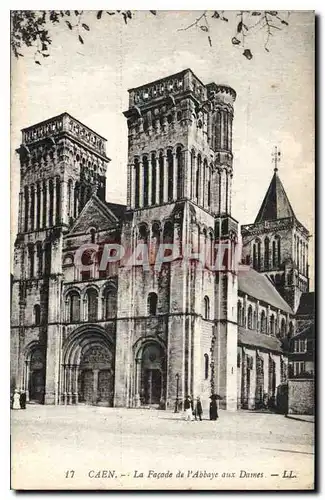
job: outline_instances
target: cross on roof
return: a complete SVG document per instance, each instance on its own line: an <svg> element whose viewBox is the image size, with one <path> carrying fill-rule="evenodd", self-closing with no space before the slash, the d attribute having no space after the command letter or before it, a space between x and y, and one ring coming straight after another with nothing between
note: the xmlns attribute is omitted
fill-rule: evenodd
<svg viewBox="0 0 325 500"><path fill-rule="evenodd" d="M281 153L277 146L276 147L275 145L274 150L272 153L272 162L275 163L274 173L278 171L278 164L281 160Z"/></svg>

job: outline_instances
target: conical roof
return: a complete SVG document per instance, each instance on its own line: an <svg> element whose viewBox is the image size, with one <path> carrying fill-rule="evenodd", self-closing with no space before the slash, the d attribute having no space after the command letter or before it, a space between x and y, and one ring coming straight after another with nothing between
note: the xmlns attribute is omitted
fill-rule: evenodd
<svg viewBox="0 0 325 500"><path fill-rule="evenodd" d="M290 217L295 217L294 213L282 183L279 177L276 168L274 174L255 221L256 223Z"/></svg>

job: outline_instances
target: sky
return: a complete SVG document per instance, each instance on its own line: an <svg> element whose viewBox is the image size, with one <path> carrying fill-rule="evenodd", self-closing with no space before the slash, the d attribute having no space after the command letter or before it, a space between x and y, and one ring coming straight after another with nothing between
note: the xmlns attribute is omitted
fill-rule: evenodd
<svg viewBox="0 0 325 500"><path fill-rule="evenodd" d="M128 107L128 89L132 88L189 68L205 83L213 82L228 84L236 90L233 138L234 168L232 215L242 224L253 223L273 174L271 153L275 145L280 148L282 155L279 174L298 220L311 232L310 247L311 276L313 272L314 214L314 14L305 11L282 13L290 24L270 38L269 53L264 50L265 37L263 31L256 31L249 46L254 56L248 61L242 54L242 49L232 45L231 41L238 19L235 12L225 13L229 23L209 18L212 47L208 46L207 33L199 29L180 30L191 24L200 15L200 11L158 11L156 17L146 11L137 11L127 26L119 16L104 16L100 21L96 20L96 12L84 12L83 21L90 26L90 32L83 30L84 46L79 43L76 32L70 30L63 23L51 30L53 41L49 57L42 60L42 66L35 64L33 50L24 50L24 58L12 59L11 78L11 135L12 163L11 171L12 233L16 233L17 223L19 180L19 163L15 150L21 142L21 129L66 111L107 139L107 154L111 159L107 173L107 200L122 203L126 202L127 134L126 120L122 114Z"/></svg>

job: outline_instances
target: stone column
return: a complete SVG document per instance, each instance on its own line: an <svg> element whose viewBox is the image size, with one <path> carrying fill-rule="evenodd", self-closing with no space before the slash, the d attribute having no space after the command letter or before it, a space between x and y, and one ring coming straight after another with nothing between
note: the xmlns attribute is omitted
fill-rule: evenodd
<svg viewBox="0 0 325 500"><path fill-rule="evenodd" d="M227 212L230 216L231 215L232 203L232 185L233 175L231 172L228 176L228 210Z"/></svg>
<svg viewBox="0 0 325 500"><path fill-rule="evenodd" d="M79 372L78 365L75 365L75 403L78 404L79 402L78 384L78 378Z"/></svg>
<svg viewBox="0 0 325 500"><path fill-rule="evenodd" d="M76 369L76 365L71 365L71 404L75 404L76 402L76 390L77 392L76 383L76 375L75 377Z"/></svg>
<svg viewBox="0 0 325 500"><path fill-rule="evenodd" d="M228 116L228 150L231 151L232 151L232 126L233 118L231 113L229 113Z"/></svg>
<svg viewBox="0 0 325 500"><path fill-rule="evenodd" d="M260 323L260 305L259 300L257 300L256 305L256 323L255 327L258 332L260 332L261 328Z"/></svg>
<svg viewBox="0 0 325 500"><path fill-rule="evenodd" d="M269 334L271 333L270 328L270 315L271 317L270 311L271 313L270 309L270 305L267 306L266 323L266 333Z"/></svg>
<svg viewBox="0 0 325 500"><path fill-rule="evenodd" d="M183 187L182 189L184 197L189 199L191 195L191 158L190 151L185 149L182 153L183 171L183 180L182 178Z"/></svg>
<svg viewBox="0 0 325 500"><path fill-rule="evenodd" d="M252 359L252 365L250 371L250 391L248 397L248 409L254 409L255 407L255 403L256 383L256 351L254 350L255 351L251 351L249 355Z"/></svg>
<svg viewBox="0 0 325 500"><path fill-rule="evenodd" d="M224 110L220 110L220 115L221 119L220 122L220 143L221 149L224 149L224 128L225 118L224 114L225 114Z"/></svg>
<svg viewBox="0 0 325 500"><path fill-rule="evenodd" d="M30 191L29 200L29 204L28 223L28 228L29 230L33 230L33 223L32 208L34 205L34 214L35 212L35 193L33 189L32 190L33 186L31 186Z"/></svg>
<svg viewBox="0 0 325 500"><path fill-rule="evenodd" d="M247 357L246 350L243 346L242 350L241 363L242 374L241 381L241 407L244 408L248 406L247 382Z"/></svg>
<svg viewBox="0 0 325 500"><path fill-rule="evenodd" d="M38 251L37 247L35 244L33 253L34 267L34 275L37 279L39 275L39 266Z"/></svg>
<svg viewBox="0 0 325 500"><path fill-rule="evenodd" d="M204 161L202 161L201 168L201 204L204 208L206 204L207 203L205 203L206 187L206 166Z"/></svg>
<svg viewBox="0 0 325 500"><path fill-rule="evenodd" d="M143 162L141 161L139 161L139 206L141 209L144 205L144 179Z"/></svg>
<svg viewBox="0 0 325 500"><path fill-rule="evenodd" d="M30 229L30 216L31 202L30 189L28 186L26 192L26 197L24 197L25 200L24 205L25 209L27 206L27 210L24 213L24 227L25 225L25 219L26 221L26 231L29 231Z"/></svg>
<svg viewBox="0 0 325 500"><path fill-rule="evenodd" d="M69 206L69 196L68 192L69 188L68 183L67 181L62 179L60 184L61 186L60 207L59 215L60 217L59 223L62 223L68 225L69 221L69 214L71 214L71 206ZM71 195L70 197L70 205L71 203Z"/></svg>
<svg viewBox="0 0 325 500"><path fill-rule="evenodd" d="M29 402L29 387L30 369L30 362L28 359L26 362L26 368L25 385L26 397L26 401Z"/></svg>
<svg viewBox="0 0 325 500"><path fill-rule="evenodd" d="M130 191L131 189L130 198L130 206L131 208L135 208L136 188L136 177L135 166L133 163L130 167L132 170L130 174Z"/></svg>
<svg viewBox="0 0 325 500"><path fill-rule="evenodd" d="M88 321L88 315L87 306L88 304L87 295L85 295L82 300L82 306L81 317L83 321Z"/></svg>
<svg viewBox="0 0 325 500"><path fill-rule="evenodd" d="M243 326L245 328L247 328L247 294L245 294L243 300L244 319Z"/></svg>
<svg viewBox="0 0 325 500"><path fill-rule="evenodd" d="M268 394L269 388L269 354L267 353L261 353L263 357L263 367L264 373L263 388L263 392Z"/></svg>
<svg viewBox="0 0 325 500"><path fill-rule="evenodd" d="M43 228L43 208L44 210L43 203L43 195L44 197L43 188L43 184L41 181L40 186L40 228Z"/></svg>
<svg viewBox="0 0 325 500"><path fill-rule="evenodd" d="M229 196L229 174L227 170L225 170L225 213L229 214L228 210Z"/></svg>
<svg viewBox="0 0 325 500"><path fill-rule="evenodd" d="M67 396L67 400L68 404L72 404L72 365L67 365L68 370L67 377L68 391Z"/></svg>
<svg viewBox="0 0 325 500"><path fill-rule="evenodd" d="M194 198L195 190L195 155L190 152L190 178L189 182L190 186L190 198L193 202Z"/></svg>
<svg viewBox="0 0 325 500"><path fill-rule="evenodd" d="M99 371L98 369L94 369L93 372L93 393L92 400L93 404L95 404L97 403L98 381L98 377Z"/></svg>
<svg viewBox="0 0 325 500"><path fill-rule="evenodd" d="M26 385L26 362L25 360L24 366L22 372L22 380L21 389L25 391Z"/></svg>
<svg viewBox="0 0 325 500"><path fill-rule="evenodd" d="M148 206L151 206L152 204L152 162L151 155L148 155L148 160L147 158L148 164Z"/></svg>
<svg viewBox="0 0 325 500"><path fill-rule="evenodd" d="M128 183L128 190L129 188L128 195L128 199L127 203L130 208L134 208L135 204L135 168L134 164L129 164L128 169L128 176L129 174Z"/></svg>
<svg viewBox="0 0 325 500"><path fill-rule="evenodd" d="M160 202L160 166L159 157L156 157L156 204L157 206Z"/></svg>
<svg viewBox="0 0 325 500"><path fill-rule="evenodd" d="M49 178L46 182L47 195L46 198L46 227L49 227L50 223L50 180Z"/></svg>
<svg viewBox="0 0 325 500"><path fill-rule="evenodd" d="M140 388L141 368L141 359L137 358L135 360L135 375L134 394L134 405L135 407L139 407L141 406L140 395Z"/></svg>
<svg viewBox="0 0 325 500"><path fill-rule="evenodd" d="M164 203L168 202L168 164L166 160L166 156L164 154L163 157L163 173L164 171L163 180L163 201Z"/></svg>
<svg viewBox="0 0 325 500"><path fill-rule="evenodd" d="M19 215L18 232L20 233L24 231L24 214L25 210L24 195L22 191L19 194Z"/></svg>
<svg viewBox="0 0 325 500"><path fill-rule="evenodd" d="M37 228L37 219L38 205L37 188L37 184L35 184L34 193L34 222L33 220L34 230L38 229Z"/></svg>
<svg viewBox="0 0 325 500"><path fill-rule="evenodd" d="M57 216L56 208L57 202L57 191L56 178L54 178L53 185L53 225L56 226Z"/></svg>
<svg viewBox="0 0 325 500"><path fill-rule="evenodd" d="M142 117L140 117L139 120L139 132L142 133L144 129L143 124L144 121Z"/></svg>
<svg viewBox="0 0 325 500"><path fill-rule="evenodd" d="M226 213L226 202L227 182L227 177L226 170L224 169L222 169L220 178L221 182L220 191L220 209L221 213Z"/></svg>
<svg viewBox="0 0 325 500"><path fill-rule="evenodd" d="M178 165L178 161L177 156L174 152L172 155L173 155L173 200L177 200L177 191Z"/></svg>
<svg viewBox="0 0 325 500"><path fill-rule="evenodd" d="M67 365L64 364L63 367L63 402L66 406L67 402Z"/></svg>
<svg viewBox="0 0 325 500"><path fill-rule="evenodd" d="M132 207L132 168L133 168L132 164L128 164L127 171L127 205L128 207Z"/></svg>

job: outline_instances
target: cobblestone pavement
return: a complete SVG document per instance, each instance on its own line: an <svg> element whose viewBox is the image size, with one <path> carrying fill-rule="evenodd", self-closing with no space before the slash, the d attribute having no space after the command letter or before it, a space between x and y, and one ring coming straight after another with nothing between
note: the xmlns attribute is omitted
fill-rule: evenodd
<svg viewBox="0 0 325 500"><path fill-rule="evenodd" d="M19 489L93 489L146 488L163 489L292 489L313 487L314 454L313 443L314 423L308 418L295 419L273 414L245 412L241 411L233 413L220 410L217 423L209 420L185 422L182 413L177 414L156 410L124 409L84 406L48 406L28 405L27 410L11 411L12 487Z"/></svg>

